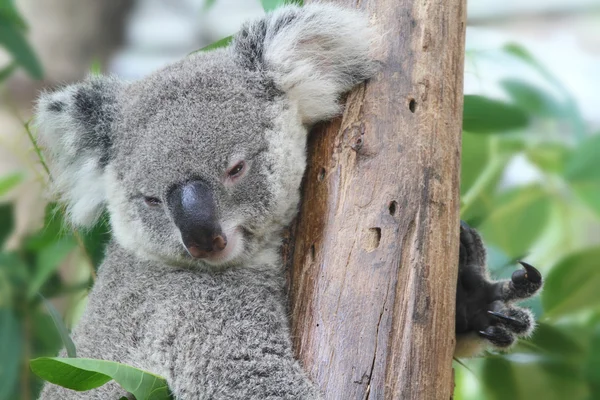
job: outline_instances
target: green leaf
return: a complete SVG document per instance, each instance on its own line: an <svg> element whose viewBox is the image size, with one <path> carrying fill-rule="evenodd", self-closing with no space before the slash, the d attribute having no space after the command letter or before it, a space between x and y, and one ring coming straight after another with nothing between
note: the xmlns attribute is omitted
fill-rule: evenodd
<svg viewBox="0 0 600 400"><path fill-rule="evenodd" d="M562 400L567 398L582 399L586 398L587 390L579 366L555 357L551 354L536 354L511 352L510 354L490 357L484 360L482 371L482 377L487 394L486 399L515 400L541 399L548 400Z"/></svg>
<svg viewBox="0 0 600 400"><path fill-rule="evenodd" d="M505 79L500 82L501 85L511 98L514 104L529 113L546 117L551 117L555 116L561 112L561 106L552 95L533 85L525 81L517 79Z"/></svg>
<svg viewBox="0 0 600 400"><path fill-rule="evenodd" d="M62 342L67 352L69 358L76 358L76 348L70 336L67 328L60 314L52 304L40 294L40 296L49 314L50 315L59 334Z"/></svg>
<svg viewBox="0 0 600 400"><path fill-rule="evenodd" d="M473 134L468 132L463 132L462 139L461 168L461 178L460 182L461 186L461 195L464 195L468 191L479 176L489 161L490 157L490 152L489 148L490 136Z"/></svg>
<svg viewBox="0 0 600 400"><path fill-rule="evenodd" d="M494 210L494 202L496 194L496 188L502 177L504 171L505 165L501 160L494 160L494 162L489 164L482 171L486 174L481 176L482 180L476 181L478 191L472 196L472 191L468 191L462 198L463 203L461 206L461 219L465 220L471 227L478 228L481 224ZM470 203L466 203L467 199ZM475 187L474 185L471 190Z"/></svg>
<svg viewBox="0 0 600 400"><path fill-rule="evenodd" d="M14 287L18 286L23 287L28 283L30 278L29 275L28 266L18 253L15 251L10 252L6 251L4 252L0 252L0 270L5 270L12 282L12 286ZM4 292L0 290L0 301Z"/></svg>
<svg viewBox="0 0 600 400"><path fill-rule="evenodd" d="M477 95L464 95L464 101L463 124L463 130L475 133L495 133L508 131L526 127L529 122L528 116L519 108L511 104Z"/></svg>
<svg viewBox="0 0 600 400"><path fill-rule="evenodd" d="M487 399L496 399L500 400L513 399L520 399L517 387L517 383L509 361L500 357L490 357L485 359L481 372L482 376L481 377L488 395Z"/></svg>
<svg viewBox="0 0 600 400"><path fill-rule="evenodd" d="M12 310L7 308L0 308L0 400L13 400L11 396L19 379L19 371L21 363L22 335L19 322L15 317Z"/></svg>
<svg viewBox="0 0 600 400"><path fill-rule="evenodd" d="M600 168L598 168L598 158L600 154L600 134L595 135L587 138L583 141L580 144L570 156L567 161L564 175L577 196L600 216Z"/></svg>
<svg viewBox="0 0 600 400"><path fill-rule="evenodd" d="M0 248L2 248L5 242L12 233L14 228L14 207L12 203L5 204L0 204Z"/></svg>
<svg viewBox="0 0 600 400"><path fill-rule="evenodd" d="M515 154L520 153L527 147L521 136L511 135L486 135L474 134L463 131L463 154L461 163L461 218L469 223L472 227L477 227L493 210L495 197L497 196L498 185L510 160Z"/></svg>
<svg viewBox="0 0 600 400"><path fill-rule="evenodd" d="M526 339L521 339L520 342L531 344L537 353L551 355L555 357L560 357L564 360L568 361L577 362L586 354L585 348L571 337L568 333L559 328L544 322L539 322L536 327L533 337Z"/></svg>
<svg viewBox="0 0 600 400"><path fill-rule="evenodd" d="M9 23L17 26L20 30L25 31L27 30L27 26L24 21L19 14L17 10L14 5L14 1L10 0L0 0L0 20L4 20L4 23Z"/></svg>
<svg viewBox="0 0 600 400"><path fill-rule="evenodd" d="M220 48L226 47L230 44L234 37L233 35L230 35L215 42L196 51L204 52Z"/></svg>
<svg viewBox="0 0 600 400"><path fill-rule="evenodd" d="M600 153L600 133L599 133L585 139L584 141L580 143L568 159L565 171L565 177L572 182L589 181L596 181L600 182L600 168L597 167Z"/></svg>
<svg viewBox="0 0 600 400"><path fill-rule="evenodd" d="M600 327L596 327L595 331L592 337L591 342L590 350L587 356L584 368L584 372L590 387L593 397L591 398L600 398Z"/></svg>
<svg viewBox="0 0 600 400"><path fill-rule="evenodd" d="M525 150L527 146L526 140L523 135L517 134L509 134L507 135L501 135L494 138L497 139L497 149L498 153L507 156L512 156ZM507 161L508 164L508 158Z"/></svg>
<svg viewBox="0 0 600 400"><path fill-rule="evenodd" d="M82 237L83 244L86 252L89 256L94 268L97 270L104 258L105 249L111 238L111 232L109 219L107 214L104 213L97 224L90 230L86 232L83 232Z"/></svg>
<svg viewBox="0 0 600 400"><path fill-rule="evenodd" d="M540 143L528 148L525 151L527 158L541 169L551 173L561 174L565 169L567 161L570 156L570 149L560 143Z"/></svg>
<svg viewBox="0 0 600 400"><path fill-rule="evenodd" d="M2 196L9 192L9 191L15 187L21 182L23 178L23 174L19 172L16 172L0 178L0 196Z"/></svg>
<svg viewBox="0 0 600 400"><path fill-rule="evenodd" d="M528 399L535 398L552 399L561 400L573 398L574 399L586 399L589 392L587 384L583 379L582 369L580 363L577 365L550 357L546 357L531 367L538 369L543 372L546 383L540 382L540 386L533 386L528 378L522 379L522 385L529 385L531 394L527 397ZM522 376L527 376L525 371ZM543 394L539 397L541 391Z"/></svg>
<svg viewBox="0 0 600 400"><path fill-rule="evenodd" d="M551 269L545 280L545 285L542 294L542 302L546 314L555 317L600 306L600 269L597 264L600 259L600 247L595 247L568 256Z"/></svg>
<svg viewBox="0 0 600 400"><path fill-rule="evenodd" d="M537 60L531 55L527 49L520 45L515 43L510 43L504 46L504 51L520 59L533 66L538 66L539 64Z"/></svg>
<svg viewBox="0 0 600 400"><path fill-rule="evenodd" d="M31 331L32 335L29 342L35 345L35 353L44 354L57 354L60 349L65 347L58 331L52 317L44 307L37 307L35 303L31 303L32 307L36 307L33 311L30 315L32 324L31 327Z"/></svg>
<svg viewBox="0 0 600 400"><path fill-rule="evenodd" d="M598 215L600 215L600 184L593 182L576 182L571 185L574 190L577 197Z"/></svg>
<svg viewBox="0 0 600 400"><path fill-rule="evenodd" d="M28 290L28 296L31 300L47 280L56 270L65 259L78 245L70 235L57 241L42 249L37 256L36 261L36 265L32 280Z"/></svg>
<svg viewBox="0 0 600 400"><path fill-rule="evenodd" d="M30 365L33 372L41 378L49 382L74 390L81 391L85 391L97 388L107 383L113 379L110 375L97 372L97 369L103 369L104 366L100 360L82 359L73 358L80 364L72 365L64 361L70 359L52 358L45 358L43 357L31 360ZM81 366L83 361L83 369Z"/></svg>
<svg viewBox="0 0 600 400"><path fill-rule="evenodd" d="M55 203L50 203L46 206L45 215L45 219L43 228L30 237L27 241L25 246L27 250L31 251L36 253L55 242L61 237L70 231L64 219L64 213L62 207Z"/></svg>
<svg viewBox="0 0 600 400"><path fill-rule="evenodd" d="M473 227L478 227L481 223L493 210L497 187L500 181L509 158L503 155L501 156L497 154L489 158L485 166L478 170L476 178L467 191L461 193L461 218L469 223ZM472 166L468 165L461 167L461 171Z"/></svg>
<svg viewBox="0 0 600 400"><path fill-rule="evenodd" d="M51 358L43 357L31 361L31 369L35 374L52 383L77 391L87 391L101 386L113 379L126 391L133 394L137 400L168 400L172 399L165 379L154 374L124 364L102 360L82 358Z"/></svg>
<svg viewBox="0 0 600 400"><path fill-rule="evenodd" d="M523 188L517 188L499 196L494 203L491 214L486 218L480 226L480 231L485 239L491 244L498 246L511 258L524 256L543 231L546 225L550 211L550 199L547 193L538 186L531 186Z"/></svg>
<svg viewBox="0 0 600 400"><path fill-rule="evenodd" d="M43 76L42 68L37 58L25 38L18 26L0 17L0 46L3 46L13 57L16 62L25 68L32 78L37 79L41 79Z"/></svg>

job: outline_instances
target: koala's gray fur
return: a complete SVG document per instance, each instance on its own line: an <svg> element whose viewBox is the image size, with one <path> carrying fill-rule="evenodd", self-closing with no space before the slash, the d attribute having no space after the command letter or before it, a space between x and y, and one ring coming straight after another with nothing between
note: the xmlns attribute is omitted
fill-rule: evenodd
<svg viewBox="0 0 600 400"><path fill-rule="evenodd" d="M292 355L284 290L284 272L279 253L280 233L297 212L300 182L305 168L306 129L316 122L330 118L340 111L338 100L342 94L374 74L375 64L369 55L371 32L363 15L331 5L312 5L302 8L288 6L244 26L230 47L206 53L197 53L136 83L125 83L113 78L99 77L41 96L37 112L40 140L47 150L56 192L65 204L74 225L90 226L107 207L114 236L100 270L86 312L72 334L80 356L126 363L165 376L176 399L314 399L320 396ZM221 255L203 260L193 259L186 250L165 198L173 186L192 180L202 180L212 190L220 223L230 240ZM41 399L117 399L125 394L113 383L92 391L80 393L47 384ZM233 181L225 172L242 159L246 164L242 177ZM150 196L163 202L157 206L148 206L143 199Z"/></svg>

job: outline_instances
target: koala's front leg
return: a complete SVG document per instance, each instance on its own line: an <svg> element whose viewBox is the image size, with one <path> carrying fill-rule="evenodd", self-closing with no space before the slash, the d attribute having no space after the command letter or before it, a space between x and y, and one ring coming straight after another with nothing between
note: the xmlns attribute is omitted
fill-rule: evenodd
<svg viewBox="0 0 600 400"><path fill-rule="evenodd" d="M538 270L526 263L520 262L523 269L514 272L510 280L498 281L490 281L485 265L486 252L479 234L465 223L461 221L459 267L456 303L456 344L455 357L467 357L477 355L489 344L498 348L509 348L517 338L530 335L535 327L534 315L529 310L516 306L515 302L533 296L542 286L542 277Z"/></svg>

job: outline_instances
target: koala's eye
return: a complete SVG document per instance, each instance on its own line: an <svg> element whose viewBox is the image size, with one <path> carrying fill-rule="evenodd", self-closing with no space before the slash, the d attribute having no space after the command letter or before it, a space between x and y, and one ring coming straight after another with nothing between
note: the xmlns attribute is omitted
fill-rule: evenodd
<svg viewBox="0 0 600 400"><path fill-rule="evenodd" d="M245 165L244 161L241 161L238 163L228 171L228 175L230 178L234 178L240 175L241 173L244 169Z"/></svg>
<svg viewBox="0 0 600 400"><path fill-rule="evenodd" d="M162 203L160 199L156 198L157 197L144 196L144 200L147 205L151 207L155 207L161 204Z"/></svg>

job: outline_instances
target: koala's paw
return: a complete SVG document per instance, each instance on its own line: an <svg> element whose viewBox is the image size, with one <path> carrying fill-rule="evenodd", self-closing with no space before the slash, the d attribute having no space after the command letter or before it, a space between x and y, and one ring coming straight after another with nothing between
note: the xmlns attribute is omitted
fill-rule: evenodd
<svg viewBox="0 0 600 400"><path fill-rule="evenodd" d="M535 326L534 315L527 309L518 307L513 303L533 296L542 286L542 277L539 271L525 262L519 262L524 268L514 272L510 280L498 281L491 281L488 276L485 260L486 256L484 245L478 233L461 221L459 271L458 275L456 307L456 335L457 339L455 357L470 357L478 354L490 344L495 347L503 349L510 347L518 337L525 337L531 334Z"/></svg>

